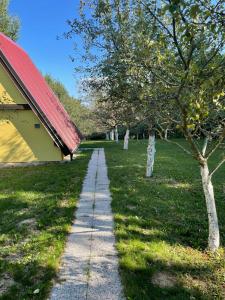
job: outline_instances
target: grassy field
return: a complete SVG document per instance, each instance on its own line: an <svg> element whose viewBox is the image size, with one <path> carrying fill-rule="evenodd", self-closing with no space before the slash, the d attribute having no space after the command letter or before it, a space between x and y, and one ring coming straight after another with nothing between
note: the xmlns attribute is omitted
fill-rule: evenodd
<svg viewBox="0 0 225 300"><path fill-rule="evenodd" d="M207 243L208 227L206 210L199 173L199 168L196 162L176 146L161 141L157 142L157 148L154 177L149 179L145 178L146 152L146 142L140 141L132 141L128 151L122 150L122 143L118 145L114 142L96 143L86 143L85 146L104 147L106 151L107 161L111 183L111 191L113 195L113 209L115 216L115 229L120 260L120 270L127 299L168 299L172 300L201 299L225 299L225 257L223 246L217 255L211 255L206 251ZM221 234L222 245L225 246L225 164L214 177L215 193L218 211ZM219 151L213 157L213 165L219 158Z"/></svg>
<svg viewBox="0 0 225 300"><path fill-rule="evenodd" d="M80 192L83 179L86 171L90 153L85 153L78 156L76 160L70 163L64 164L55 163L43 166L7 169L0 170L0 299L24 300L25 299L46 299L49 290L51 285L51 281L55 274L59 259L64 247L66 236L72 220L75 206Z"/></svg>

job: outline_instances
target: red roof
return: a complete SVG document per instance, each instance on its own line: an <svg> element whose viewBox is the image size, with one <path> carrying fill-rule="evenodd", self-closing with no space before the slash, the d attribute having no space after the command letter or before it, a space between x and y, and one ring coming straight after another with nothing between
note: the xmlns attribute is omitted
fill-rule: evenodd
<svg viewBox="0 0 225 300"><path fill-rule="evenodd" d="M43 77L24 50L21 48L14 42L3 34L0 32L0 57L2 62L22 89L33 109L42 121L55 141L57 145L61 147L62 151L66 154L73 153L79 145L81 137L79 131L71 120L68 114L63 107L59 100L48 85Z"/></svg>

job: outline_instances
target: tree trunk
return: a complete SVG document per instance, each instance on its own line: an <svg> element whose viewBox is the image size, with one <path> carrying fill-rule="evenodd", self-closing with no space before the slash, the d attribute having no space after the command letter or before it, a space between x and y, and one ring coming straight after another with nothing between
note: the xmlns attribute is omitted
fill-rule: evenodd
<svg viewBox="0 0 225 300"><path fill-rule="evenodd" d="M129 136L129 128L128 130L127 128L126 133L124 137L124 149L123 147L124 150L128 150Z"/></svg>
<svg viewBox="0 0 225 300"><path fill-rule="evenodd" d="M109 134L110 133L106 132L106 138L107 142L109 139Z"/></svg>
<svg viewBox="0 0 225 300"><path fill-rule="evenodd" d="M218 222L216 207L215 202L214 191L212 183L211 178L209 175L209 171L207 162L204 162L201 166L201 172L202 184L205 197L208 216L209 227L208 246L210 250L214 252L218 249L220 242L220 236Z"/></svg>
<svg viewBox="0 0 225 300"><path fill-rule="evenodd" d="M113 142L114 140L114 130L113 128L110 132L110 138Z"/></svg>
<svg viewBox="0 0 225 300"><path fill-rule="evenodd" d="M137 140L139 140L139 134L137 132Z"/></svg>
<svg viewBox="0 0 225 300"><path fill-rule="evenodd" d="M168 138L168 129L166 129L165 132L164 138L167 140Z"/></svg>
<svg viewBox="0 0 225 300"><path fill-rule="evenodd" d="M116 125L115 130L115 139L117 143L119 142L118 131L118 127Z"/></svg>
<svg viewBox="0 0 225 300"><path fill-rule="evenodd" d="M149 134L149 138L147 150L147 162L146 173L146 177L151 177L153 175L153 171L155 156L155 151L156 153L155 146L155 135L156 134L153 133Z"/></svg>

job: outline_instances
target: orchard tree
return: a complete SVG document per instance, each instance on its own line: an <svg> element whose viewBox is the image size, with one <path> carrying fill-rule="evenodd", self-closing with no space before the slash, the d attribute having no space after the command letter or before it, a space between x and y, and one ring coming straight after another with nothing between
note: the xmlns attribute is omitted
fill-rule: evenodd
<svg viewBox="0 0 225 300"><path fill-rule="evenodd" d="M146 22L146 27L153 23L157 26L158 35L158 39L151 44L152 52L157 53L156 58L148 66L151 71L158 79L152 86L153 89L165 89L174 99L172 103L174 110L177 111L177 116L174 122L177 128L180 128L189 144L191 151L187 150L199 163L203 189L205 197L207 209L209 225L209 232L208 245L210 250L215 251L219 246L220 242L220 238L217 214L214 193L212 181L212 177L225 161L224 153L217 165L213 169L209 170L208 162L213 154L223 141L225 137L225 95L224 88L225 78L223 72L225 65L224 49L225 41L225 29L224 18L225 12L224 5L224 1L213 1L171 0L159 2L157 1L140 0L139 4L145 15L144 22ZM197 137L204 137L204 143L202 149L196 141Z"/></svg>
<svg viewBox="0 0 225 300"><path fill-rule="evenodd" d="M124 142L123 149L128 151L129 139L129 133L132 126L136 125L138 118L136 111L136 108L122 98L116 99L108 99L108 95L105 90L104 95L94 101L94 111L97 119L100 123L103 128L105 127L106 132L110 131L110 136L113 141L115 137L115 141L118 142L118 127L121 126L126 128L126 132L124 138Z"/></svg>
<svg viewBox="0 0 225 300"><path fill-rule="evenodd" d="M130 127L134 122L135 118L133 116L135 108L138 109L138 107L134 107L134 101L132 93L132 81L129 77L130 70L131 52L132 33L130 26L130 14L129 1L119 1L111 3L108 1L95 1L93 4L85 0L81 2L81 12L80 19L75 19L69 22L71 29L65 36L71 38L75 34L81 35L84 39L85 43L85 50L84 59L92 62L92 66L84 68L87 73L89 78L98 78L93 84L98 85L97 90L100 88L104 90L105 97L104 101L112 102L108 105L119 111L115 114L119 115L119 123L126 127L126 133L124 137L124 150L128 149L129 133ZM90 82L91 86L94 82ZM88 11L85 13L85 8ZM90 9L92 12L90 16Z"/></svg>
<svg viewBox="0 0 225 300"><path fill-rule="evenodd" d="M9 1L10 0L0 0L0 31L9 37L13 40L16 41L18 38L19 31L20 27L20 23L18 18L10 15L8 11Z"/></svg>
<svg viewBox="0 0 225 300"><path fill-rule="evenodd" d="M141 57L149 59L147 50L152 41L146 40L146 32L151 33L152 37L155 30L155 26L144 27L147 24L142 21L144 14L140 14L139 3L132 2L127 0L119 1L104 1L98 0L88 8L92 10L92 14L86 14L82 11L80 20L74 20L70 22L71 30L68 35L70 38L74 34L79 34L84 37L87 54L86 59L92 57L96 58L94 67L86 70L93 72L91 77L99 79L94 83L99 85L97 89L103 89L106 96L104 101L111 102L108 106L113 107L119 112L119 120L120 124L126 127L126 133L124 137L124 150L128 149L130 127L144 119L148 120L149 134L149 143L147 149L147 161L146 176L152 176L154 162L155 148L155 135L156 121L159 110L159 101L153 97L150 87L150 83L153 77L149 70L143 67ZM88 1L82 1L84 7L88 7ZM96 48L101 54L96 57ZM137 12L137 16L132 12Z"/></svg>
<svg viewBox="0 0 225 300"><path fill-rule="evenodd" d="M91 103L93 108L93 113L95 117L97 123L101 131L105 132L106 140L113 140L115 139L118 143L118 124L119 126L118 115L119 115L117 109L112 101L107 101L108 96L107 91L105 84L105 80L98 78L99 79L93 78L89 78L82 81L82 88L85 93L87 98L91 99Z"/></svg>
<svg viewBox="0 0 225 300"><path fill-rule="evenodd" d="M118 120L118 119L113 107L107 102L103 102L98 99L99 100L95 100L94 104L94 108L93 111L95 115L99 127L105 132L106 136L106 140L110 140L108 139L114 140L114 132L115 134L115 139L117 138L116 135L115 129L117 128Z"/></svg>

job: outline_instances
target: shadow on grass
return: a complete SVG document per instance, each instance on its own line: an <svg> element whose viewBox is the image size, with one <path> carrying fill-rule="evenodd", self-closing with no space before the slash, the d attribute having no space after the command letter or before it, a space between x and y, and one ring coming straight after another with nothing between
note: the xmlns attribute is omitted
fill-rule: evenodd
<svg viewBox="0 0 225 300"><path fill-rule="evenodd" d="M50 292L50 287L49 283L55 275L55 269L50 265L44 266L36 261L31 261L33 262L28 262L23 264L11 262L5 267L9 270L9 274L13 274L13 279L16 283L11 287L8 290L1 298L2 300L17 299L46 299L46 294ZM36 289L37 293L33 293Z"/></svg>
<svg viewBox="0 0 225 300"><path fill-rule="evenodd" d="M125 287L125 292L128 299L141 299L146 300L153 299L151 300L165 299L172 300L177 299L181 300L200 299L215 299L216 294L211 293L208 294L206 281L210 278L211 269L206 267L189 267L186 265L182 266L179 264L167 265L164 261L147 259L145 267L130 268L126 261L126 263L121 262L121 268L122 280ZM151 282L155 275L161 275L164 274L173 278L173 282L170 286L166 286L167 282L159 280L155 282ZM188 280L192 280L187 284L188 275L183 274L192 274Z"/></svg>

